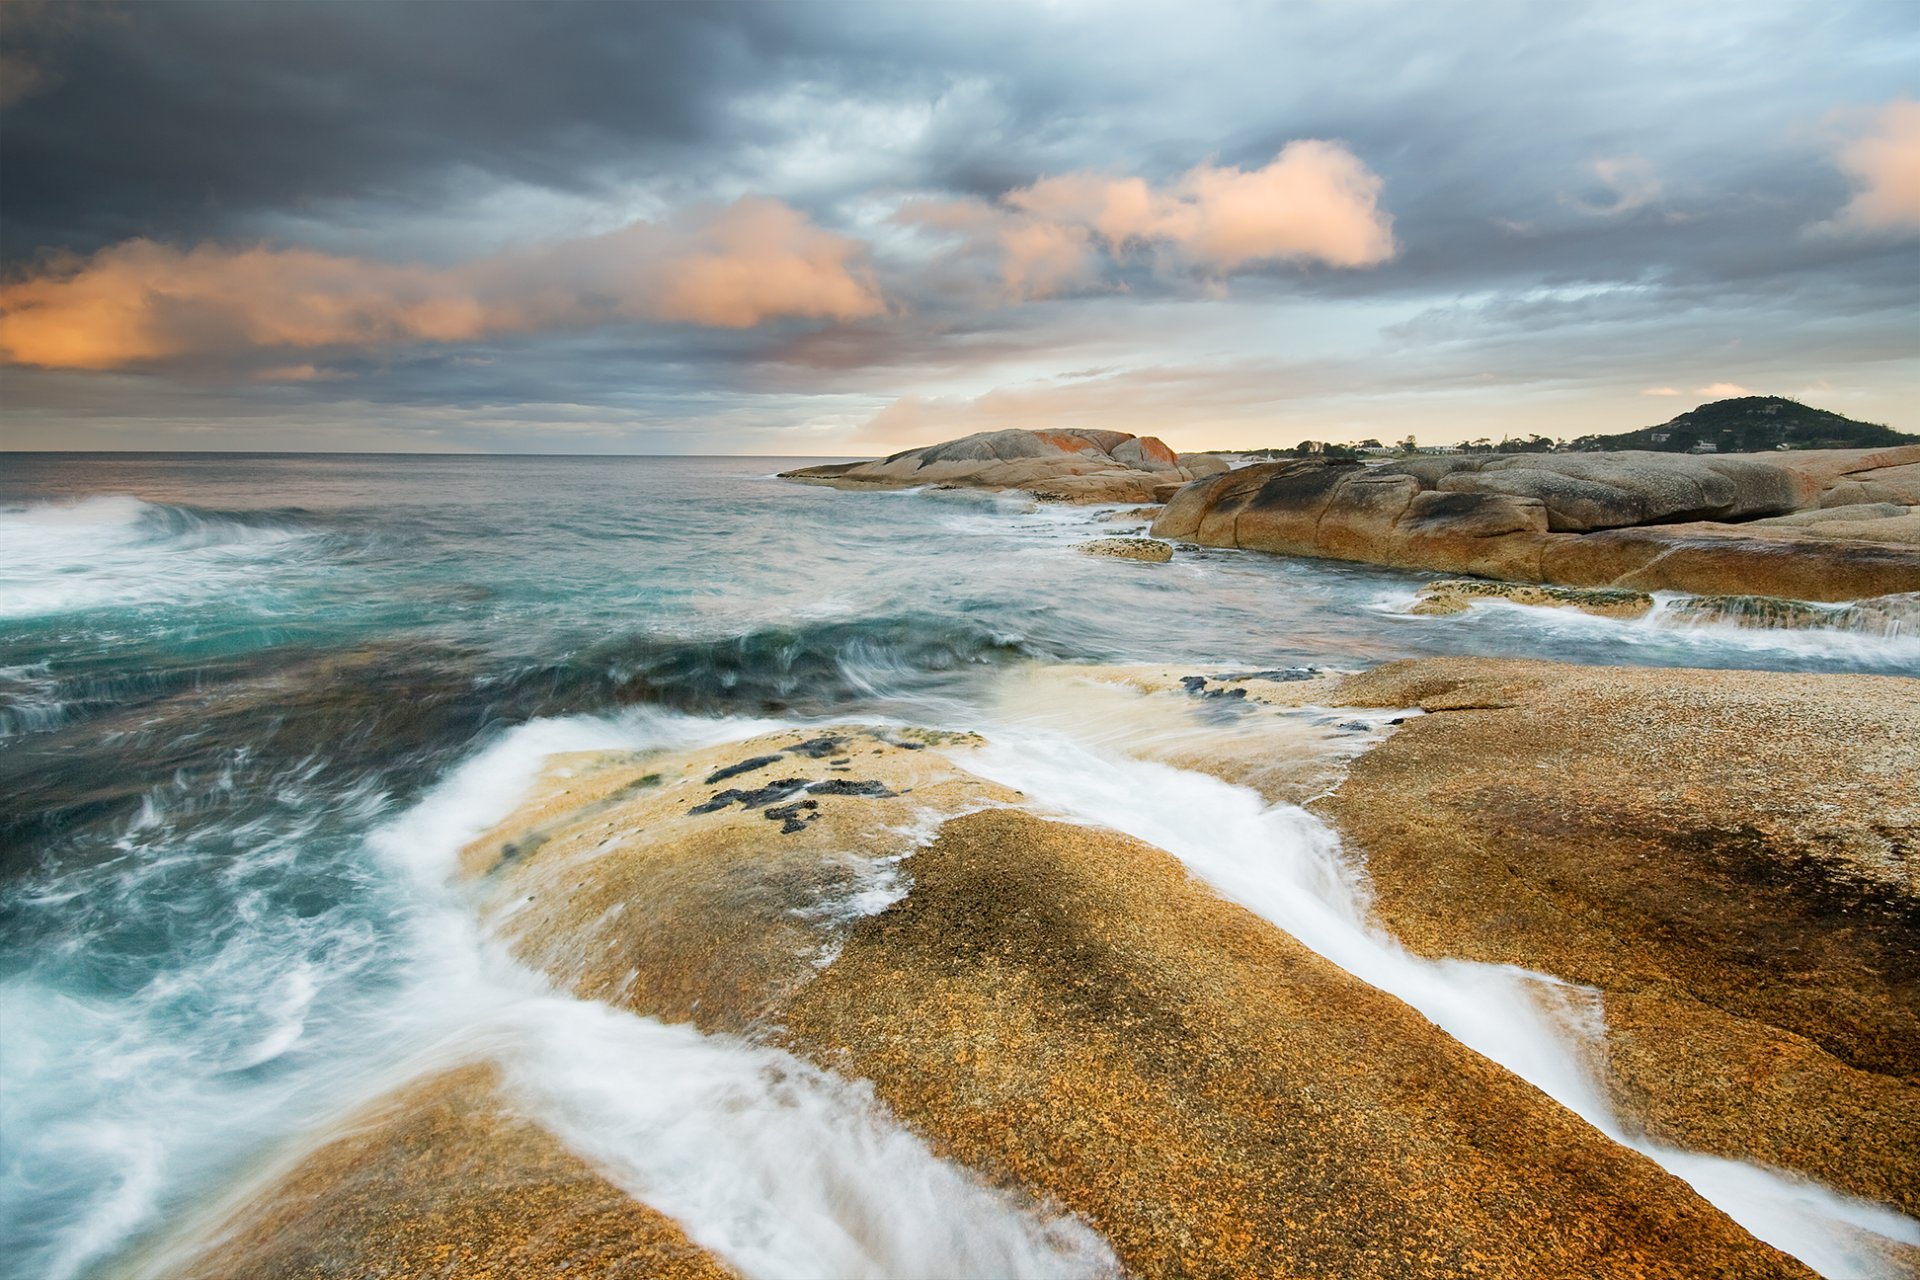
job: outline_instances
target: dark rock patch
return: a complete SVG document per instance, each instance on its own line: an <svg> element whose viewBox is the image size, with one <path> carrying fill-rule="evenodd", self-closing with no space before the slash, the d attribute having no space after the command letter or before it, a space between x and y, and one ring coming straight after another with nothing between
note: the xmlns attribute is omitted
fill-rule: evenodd
<svg viewBox="0 0 1920 1280"><path fill-rule="evenodd" d="M701 815L718 811L737 801L746 809L755 809L786 798L807 787L809 780L802 778L791 778L777 781L751 791L729 789L719 793L705 802L690 809L688 815Z"/></svg>
<svg viewBox="0 0 1920 1280"><path fill-rule="evenodd" d="M811 785L807 789L810 794L821 795L879 797L890 797L898 794L881 782L870 780L828 779Z"/></svg>
<svg viewBox="0 0 1920 1280"><path fill-rule="evenodd" d="M797 744L786 749L789 754L800 755L815 759L822 759L833 755L841 749L847 741L846 737L829 735Z"/></svg>
<svg viewBox="0 0 1920 1280"><path fill-rule="evenodd" d="M705 784L710 785L765 767L778 761L780 757L775 754L750 758L715 771L704 779Z"/></svg>

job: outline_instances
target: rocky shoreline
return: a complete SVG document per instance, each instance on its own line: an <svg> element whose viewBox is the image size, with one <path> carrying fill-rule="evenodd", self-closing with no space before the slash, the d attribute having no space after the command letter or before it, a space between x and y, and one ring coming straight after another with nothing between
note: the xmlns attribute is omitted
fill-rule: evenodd
<svg viewBox="0 0 1920 1280"><path fill-rule="evenodd" d="M1041 500L1080 503L1162 502L1192 480L1225 472L1228 464L1212 455L1177 455L1158 439L1114 431L1071 430L1035 431L1011 429L974 435L932 446L903 451L875 461L813 466L782 473L782 478L846 489L872 488L893 489L926 486L1023 491Z"/></svg>
<svg viewBox="0 0 1920 1280"><path fill-rule="evenodd" d="M776 1046L872 1088L892 1116L987 1182L1075 1213L1108 1241L1130 1275L1803 1275L1802 1265L1753 1239L1682 1181L1198 879L1151 843L1069 821L974 770L980 736L856 724L789 730L699 751L556 756L530 798L462 855L461 879L488 931L577 997ZM1068 706L1106 705L1143 730L1136 749L1318 813L1364 869L1375 921L1421 955L1531 968L1597 992L1607 1026L1591 1068L1622 1122L1662 1143L1786 1169L1911 1214L1920 1177L1920 952L1911 779L1920 768L1920 680L1592 668L1452 658L1394 663L1363 674L1064 668L1037 670L1018 704L1049 688ZM581 1259L602 1274L727 1274L650 1209L616 1207L595 1176L495 1109L484 1067L412 1086L223 1224L195 1274L226 1275L329 1258L408 1277L463 1256L474 1275L553 1258ZM1891 1273L1920 1263L1920 1249L1865 1236L1857 1247ZM486 1185L440 1186L434 1169L496 1168Z"/></svg>
<svg viewBox="0 0 1920 1280"><path fill-rule="evenodd" d="M1151 526L1156 538L1285 554L1332 558L1524 583L1832 601L1920 591L1920 445L1883 449L1714 457L1643 453L1432 457L1372 466L1309 458L1261 464L1198 480L1173 495Z"/></svg>
<svg viewBox="0 0 1920 1280"><path fill-rule="evenodd" d="M785 479L849 489L939 487L1025 492L1042 501L1163 504L1151 516L1151 537L1162 542L1354 561L1522 584L1841 602L1920 592L1920 446L1723 456L1641 452L1432 456L1368 465L1352 459L1297 458L1232 468L1217 455L1177 455L1156 439L1118 432L1006 430L970 436L865 462L820 465L782 473Z"/></svg>
<svg viewBox="0 0 1920 1280"><path fill-rule="evenodd" d="M1148 1276L1801 1276L1813 1271L1688 1170L1714 1156L1822 1206L1826 1273L1900 1276L1920 1262L1920 679L1446 658L1396 661L1364 671L1034 666L1006 675L978 732L863 723L794 726L700 749L557 754L511 815L464 847L453 885L488 938L562 992L857 1083L880 1114L1036 1222L1052 1215L1113 1253L1076 1255L1078 1271ZM1456 614L1488 601L1634 620L1662 607L1794 623L1902 626L1920 583L1920 449L1772 458L1430 459L1366 468L1299 459L1224 472L1123 433L999 433L788 477L842 487L961 485L1079 502L1166 503L1116 514L1154 532L1081 543L1083 554L1153 564L1174 558L1169 539L1470 574L1422 586L1413 614ZM268 1170L245 1198L175 1233L146 1275L738 1275L697 1231L634 1199L515 1102L482 1051L400 1087ZM1029 773L994 766L997 733L1059 732L1102 744L1108 768L1167 765L1250 805L1324 845L1326 884L1290 888L1363 933L1375 959L1355 964L1204 869L1169 834L1133 835L1112 808L1063 809ZM1430 984L1481 982L1489 1001L1536 1000L1576 1086L1489 1051L1379 970L1385 963Z"/></svg>

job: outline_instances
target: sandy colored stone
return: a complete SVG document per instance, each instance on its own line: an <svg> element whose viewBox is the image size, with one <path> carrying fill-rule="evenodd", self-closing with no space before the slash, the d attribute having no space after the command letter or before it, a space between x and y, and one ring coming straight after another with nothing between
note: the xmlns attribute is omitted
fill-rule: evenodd
<svg viewBox="0 0 1920 1280"><path fill-rule="evenodd" d="M1077 549L1086 554L1103 557L1164 564L1172 559L1173 549L1169 544L1146 538L1111 537L1098 539L1079 545Z"/></svg>
<svg viewBox="0 0 1920 1280"><path fill-rule="evenodd" d="M690 1241L673 1221L627 1196L533 1123L515 1114L498 1099L494 1068L474 1065L419 1081L351 1119L344 1134L301 1160L291 1172L256 1195L220 1227L210 1248L165 1270L175 1280L334 1280L344 1277L503 1279L561 1275L619 1280L722 1280L737 1274Z"/></svg>
<svg viewBox="0 0 1920 1280"><path fill-rule="evenodd" d="M711 1031L741 1030L774 1008L783 996L812 978L835 944L860 894L885 889L895 861L928 837L939 818L985 804L1010 802L1016 795L959 770L940 747L977 739L922 731L840 727L791 731L681 754L583 753L555 758L527 803L464 851L462 868L473 881L483 919L528 964L552 975L582 998L603 1000ZM754 797L768 787L786 790L775 798Z"/></svg>
<svg viewBox="0 0 1920 1280"><path fill-rule="evenodd" d="M1158 439L1114 431L1072 429L1050 430L1009 429L985 432L864 462L820 465L782 473L783 478L847 489L916 487L924 485L1026 491L1043 500L1083 503L1159 503L1191 480L1226 470L1227 463L1208 455L1179 456Z"/></svg>
<svg viewBox="0 0 1920 1280"><path fill-rule="evenodd" d="M1801 524L1760 523L1825 505L1844 483L1848 502L1899 498L1908 470L1920 467L1920 446L1888 450L1717 457L1640 453L1419 458L1377 466L1309 458L1272 462L1198 480L1174 494L1150 528L1156 538L1293 555L1327 557L1521 583L1845 600L1920 590L1920 553L1908 517Z"/></svg>
<svg viewBox="0 0 1920 1280"><path fill-rule="evenodd" d="M1643 592L1600 588L1569 588L1469 579L1451 579L1427 584L1418 591L1419 601L1408 611L1423 616L1451 615L1467 611L1475 600L1496 599L1536 607L1565 608L1595 616L1628 619L1645 616L1652 608L1652 597Z"/></svg>
<svg viewBox="0 0 1920 1280"><path fill-rule="evenodd" d="M1834 526L1790 527L1695 523L1608 530L1582 535L1550 535L1540 542L1534 580L1577 586L1609 586L1648 591L1671 590L1710 595L1762 595L1801 600L1846 601L1920 591L1920 548L1897 541L1871 541L1840 536Z"/></svg>
<svg viewBox="0 0 1920 1280"><path fill-rule="evenodd" d="M1835 520L1818 522L1805 528L1810 536L1844 540L1871 541L1920 546L1920 509L1906 508L1907 514L1899 516L1857 520Z"/></svg>
<svg viewBox="0 0 1920 1280"><path fill-rule="evenodd" d="M1380 920L1417 952L1531 967L1604 990L1617 1071L1612 1087L1627 1116L1676 1144L1798 1169L1832 1185L1920 1213L1920 743L1920 680L1892 677L1598 668L1487 658L1396 662L1344 681L1338 697L1351 705L1425 709L1353 765L1335 793L1313 805L1366 863Z"/></svg>
<svg viewBox="0 0 1920 1280"><path fill-rule="evenodd" d="M1133 1273L1154 1276L1661 1276L1806 1274L1798 1265L1753 1240L1646 1159L1612 1144L1533 1089L1444 1036L1411 1009L1358 981L1197 883L1168 855L1124 836L993 809L952 820L913 861L914 892L855 928L839 958L781 1012L784 1043L845 1073L869 1078L893 1111L960 1160L1077 1211L1104 1234Z"/></svg>
<svg viewBox="0 0 1920 1280"><path fill-rule="evenodd" d="M1101 517L1104 521L1117 523L1134 522L1147 523L1157 516L1163 508L1156 504L1110 512Z"/></svg>
<svg viewBox="0 0 1920 1280"><path fill-rule="evenodd" d="M1139 1275L1802 1275L1800 1267L1750 1238L1653 1163L1610 1142L1513 1076L1464 1049L1421 1017L1194 882L1171 856L1134 840L1021 812L1020 795L964 772L971 737L931 735L909 747L903 734L847 728L776 734L680 757L562 758L523 815L471 846L468 864L490 920L529 958L584 993L600 994L638 1012L760 1035L847 1076L867 1078L899 1119L990 1179L1085 1216ZM1136 673L1115 693L1169 717L1252 704L1256 714L1287 715L1333 682L1276 672L1190 677ZM691 814L729 790L785 777L829 779L832 759L900 794L837 798L807 830L791 832L736 803ZM821 868L844 866L851 850L870 863L906 853L904 899L855 921L819 909ZM838 739L837 754L800 749L821 738Z"/></svg>

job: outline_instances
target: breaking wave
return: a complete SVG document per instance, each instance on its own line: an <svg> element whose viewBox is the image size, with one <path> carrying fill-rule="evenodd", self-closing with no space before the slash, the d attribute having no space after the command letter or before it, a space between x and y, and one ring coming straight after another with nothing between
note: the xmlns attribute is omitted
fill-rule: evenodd
<svg viewBox="0 0 1920 1280"><path fill-rule="evenodd" d="M41 503L0 508L0 618L27 618L105 608L129 608L206 597L252 583L294 544L315 535L299 511L222 512L145 501L128 495L101 495L66 503Z"/></svg>

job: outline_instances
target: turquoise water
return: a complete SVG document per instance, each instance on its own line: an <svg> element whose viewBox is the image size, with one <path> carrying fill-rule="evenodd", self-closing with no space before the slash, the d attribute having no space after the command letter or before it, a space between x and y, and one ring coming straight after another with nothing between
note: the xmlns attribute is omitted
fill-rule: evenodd
<svg viewBox="0 0 1920 1280"><path fill-rule="evenodd" d="M794 460L12 455L0 456L0 1060L0 1229L19 1275L94 1274L169 1216L216 1193L275 1145L448 1029L420 1012L433 902L393 851L395 829L460 766L534 724L592 724L614 734L695 733L738 717L884 716L933 724L967 723L997 677L1026 662L1143 662L1242 667L1361 667L1396 657L1467 652L1611 663L1910 673L1920 670L1920 636L1903 629L1768 631L1656 618L1628 623L1495 605L1446 619L1404 613L1420 575L1220 550L1187 552L1163 567L1084 557L1076 543L1133 527L1098 509L1035 507L1021 499L960 492L846 493L774 480Z"/></svg>

